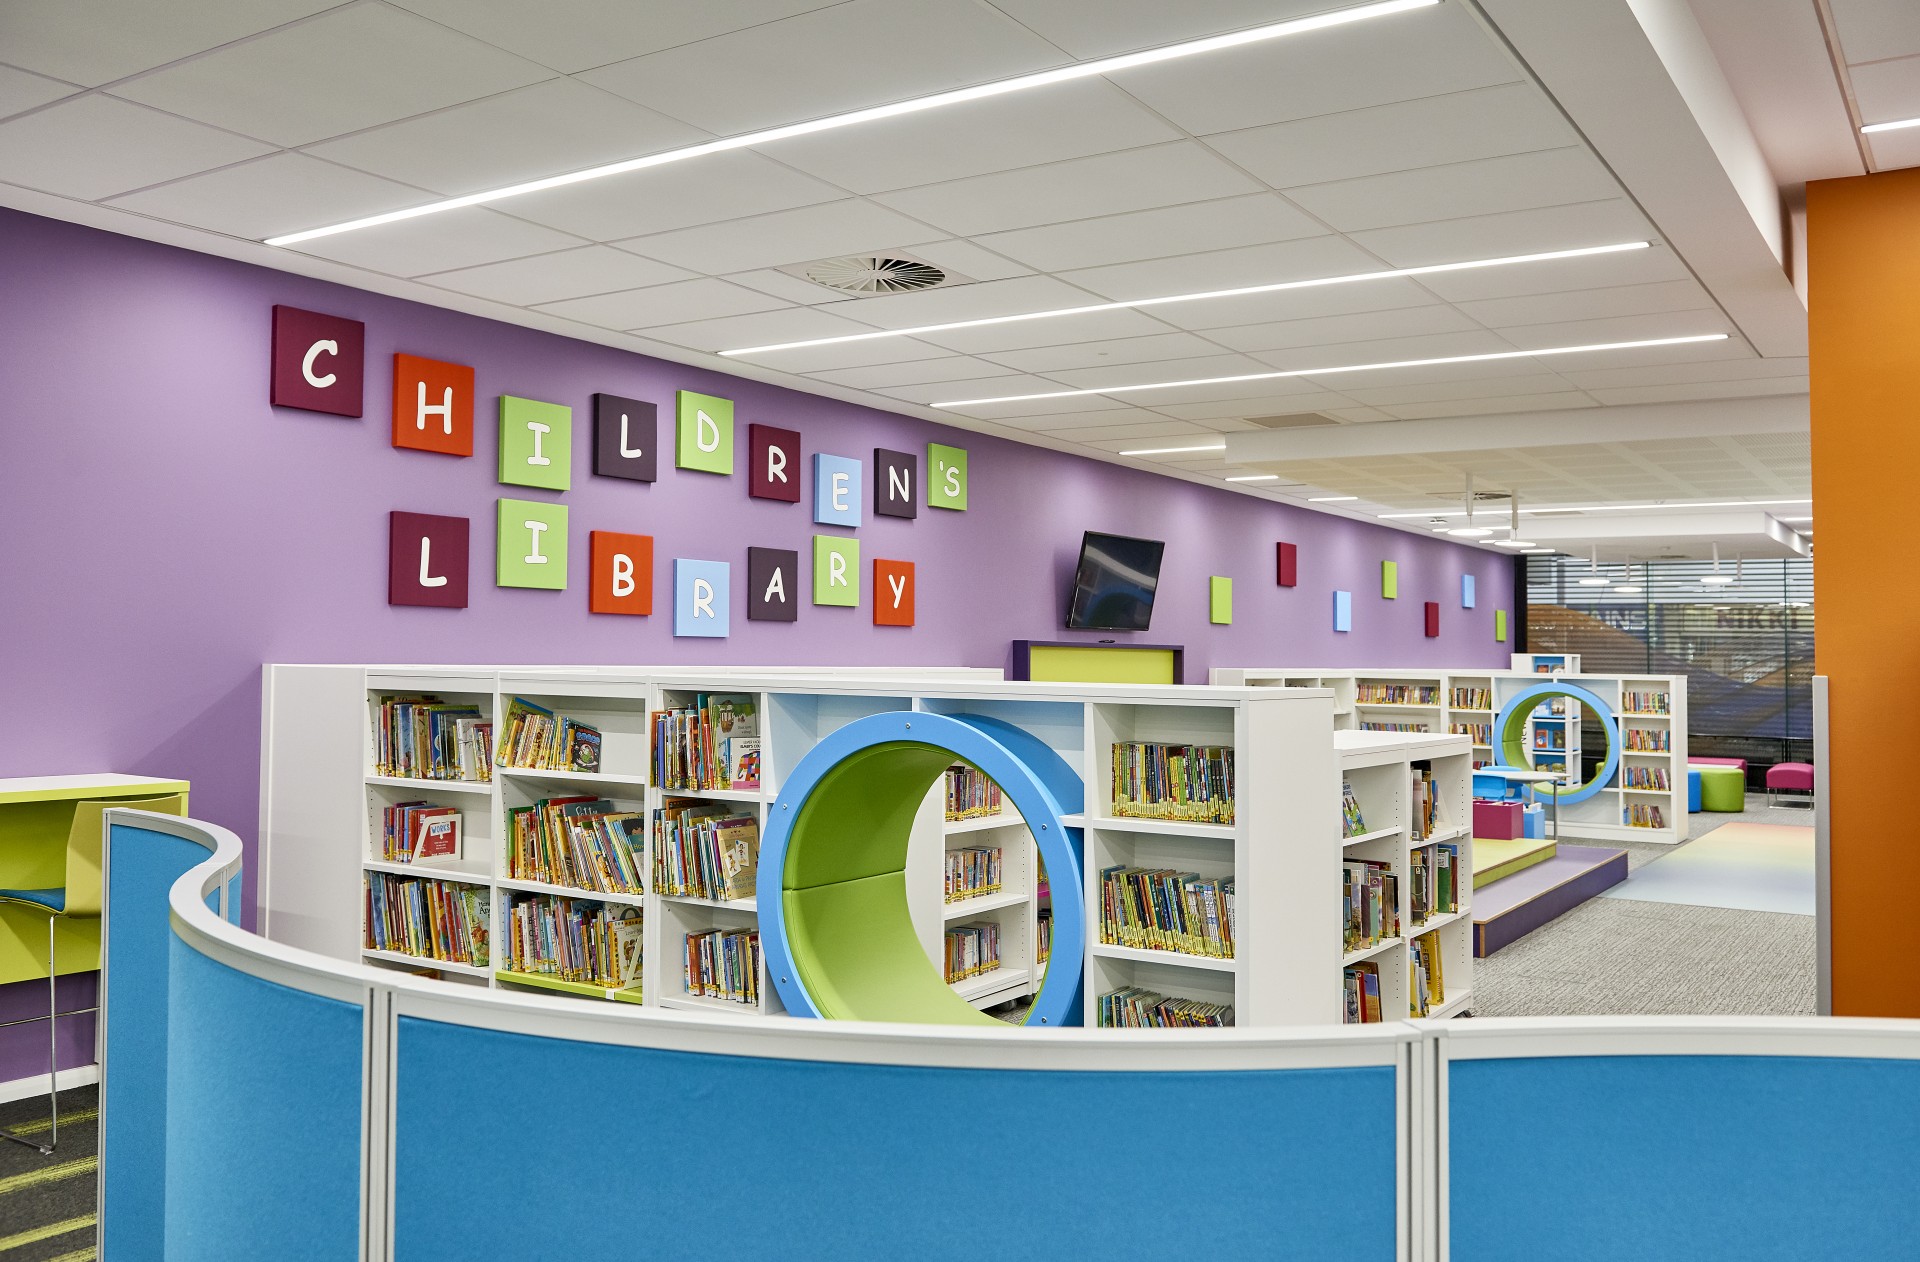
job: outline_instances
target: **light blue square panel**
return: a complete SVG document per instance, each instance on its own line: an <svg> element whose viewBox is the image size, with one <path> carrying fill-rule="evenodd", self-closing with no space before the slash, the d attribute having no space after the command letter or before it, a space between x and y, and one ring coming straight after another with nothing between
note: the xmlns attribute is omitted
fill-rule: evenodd
<svg viewBox="0 0 1920 1262"><path fill-rule="evenodd" d="M861 460L817 452L814 457L814 523L857 528L862 525L862 503Z"/></svg>
<svg viewBox="0 0 1920 1262"><path fill-rule="evenodd" d="M674 586L674 635L678 637L726 638L729 634L730 612L730 567L728 563L702 560L676 559L673 564Z"/></svg>
<svg viewBox="0 0 1920 1262"><path fill-rule="evenodd" d="M1351 632L1351 593L1346 591L1333 591L1334 604L1333 608L1334 628L1335 632Z"/></svg>
<svg viewBox="0 0 1920 1262"><path fill-rule="evenodd" d="M1476 580L1474 575L1462 575L1462 607L1470 609L1475 607L1476 593Z"/></svg>

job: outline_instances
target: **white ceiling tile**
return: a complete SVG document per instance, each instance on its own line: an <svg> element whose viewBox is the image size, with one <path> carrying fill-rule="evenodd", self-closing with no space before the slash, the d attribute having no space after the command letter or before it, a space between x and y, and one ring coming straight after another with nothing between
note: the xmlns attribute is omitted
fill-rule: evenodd
<svg viewBox="0 0 1920 1262"><path fill-rule="evenodd" d="M551 78L546 68L382 3L351 4L260 37L239 42L115 86L115 94L282 145L300 145Z"/></svg>
<svg viewBox="0 0 1920 1262"><path fill-rule="evenodd" d="M930 359L951 353L946 348L935 346L921 339L900 337L828 345L769 353L755 358L755 362L799 375L842 369Z"/></svg>
<svg viewBox="0 0 1920 1262"><path fill-rule="evenodd" d="M1114 399L1151 407L1166 414L1192 420L1271 415L1316 410L1310 401L1328 393L1325 387L1297 379L1268 379L1251 381L1232 381L1130 392L1117 389L1109 393Z"/></svg>
<svg viewBox="0 0 1920 1262"><path fill-rule="evenodd" d="M316 227L346 219L420 204L429 198L418 190L292 152L284 152L114 199L115 206L236 236L258 239Z"/></svg>
<svg viewBox="0 0 1920 1262"><path fill-rule="evenodd" d="M963 407L941 408L956 415L985 420L1008 421L1108 410L1114 406L1114 401L1097 396L1076 396L1072 397L995 404L974 404ZM883 395L896 392L882 391Z"/></svg>
<svg viewBox="0 0 1920 1262"><path fill-rule="evenodd" d="M1615 405L1808 393L1811 379L1804 377L1784 377L1768 379L1597 389L1588 391L1594 398L1609 406Z"/></svg>
<svg viewBox="0 0 1920 1262"><path fill-rule="evenodd" d="M1290 188L1572 145L1579 139L1541 91L1531 83L1515 83L1310 118L1206 137L1207 144L1277 188Z"/></svg>
<svg viewBox="0 0 1920 1262"><path fill-rule="evenodd" d="M1173 256L1198 250L1214 250L1325 235L1324 227L1275 194L1254 194L1046 225L981 237L980 244L1003 252L1045 271L1059 271Z"/></svg>
<svg viewBox="0 0 1920 1262"><path fill-rule="evenodd" d="M1323 236L1064 272L1060 278L1115 300L1167 296L1380 270L1379 262L1340 237ZM1169 313L1212 304L1210 299L1165 307Z"/></svg>
<svg viewBox="0 0 1920 1262"><path fill-rule="evenodd" d="M1076 389L1100 388L1118 384L1208 378L1262 373L1269 370L1265 364L1245 356L1216 353L1182 359L1115 366L1102 366L1049 370L1046 375Z"/></svg>
<svg viewBox="0 0 1920 1262"><path fill-rule="evenodd" d="M0 125L0 171L9 182L84 200L94 200L271 152L267 145L153 110L96 94L64 101Z"/></svg>
<svg viewBox="0 0 1920 1262"><path fill-rule="evenodd" d="M709 274L782 266L845 254L893 250L941 238L942 232L887 209L858 199L847 199L622 240L622 247L647 256Z"/></svg>
<svg viewBox="0 0 1920 1262"><path fill-rule="evenodd" d="M1385 409L1397 419L1405 420L1551 410L1591 409L1597 406L1586 395L1574 392L1441 402L1393 407Z"/></svg>
<svg viewBox="0 0 1920 1262"><path fill-rule="evenodd" d="M851 0L845 3L584 72L583 79L722 135L734 135L923 96L1054 67L1069 60L1056 49L987 5L955 4L942 0Z"/></svg>
<svg viewBox="0 0 1920 1262"><path fill-rule="evenodd" d="M0 64L0 117L7 117L70 95L79 90L75 85Z"/></svg>
<svg viewBox="0 0 1920 1262"><path fill-rule="evenodd" d="M1829 0L1845 59L1853 63L1920 54L1920 10L1905 0Z"/></svg>
<svg viewBox="0 0 1920 1262"><path fill-rule="evenodd" d="M783 272L771 269L756 269L744 272L727 274L722 278L790 302L807 305L831 304L850 300L848 295Z"/></svg>
<svg viewBox="0 0 1920 1262"><path fill-rule="evenodd" d="M943 182L884 194L874 200L956 233L973 237L1002 230L1115 216L1120 213L1258 191L1259 184L1195 143L1186 141L1119 151L1076 160ZM1078 231L1078 223L1062 230Z"/></svg>
<svg viewBox="0 0 1920 1262"><path fill-rule="evenodd" d="M1152 145L1178 138L1179 132L1102 80L1082 80L782 141L768 149L784 162L858 193L877 193ZM969 236L973 231L942 222L947 230ZM1237 192L1255 186L1248 180Z"/></svg>
<svg viewBox="0 0 1920 1262"><path fill-rule="evenodd" d="M1426 306L1282 321L1237 327L1208 329L1207 338L1238 351L1263 351L1294 347L1373 341L1381 339L1461 331L1477 327L1474 321L1449 306L1435 304Z"/></svg>
<svg viewBox="0 0 1920 1262"><path fill-rule="evenodd" d="M908 383L878 388L876 392L892 398L928 405L935 403L975 398L1054 392L1066 389L1057 382L1043 377L1021 374L1003 375L925 383ZM1095 400L1099 408L1113 408L1113 402Z"/></svg>
<svg viewBox="0 0 1920 1262"><path fill-rule="evenodd" d="M1524 348L1592 344L1722 333L1738 333L1717 307L1712 309L1673 311L1557 323L1541 323L1501 327L1498 331L1517 347Z"/></svg>
<svg viewBox="0 0 1920 1262"><path fill-rule="evenodd" d="M923 242L913 246L912 254L949 272L980 281L1007 279L1032 274L1033 269L968 240L953 238L947 240Z"/></svg>
<svg viewBox="0 0 1920 1262"><path fill-rule="evenodd" d="M1875 170L1890 170L1920 165L1920 128L1911 128L1887 133L1877 133L1866 137L1873 157ZM1916 103L1908 117L1920 117L1920 101Z"/></svg>
<svg viewBox="0 0 1920 1262"><path fill-rule="evenodd" d="M1050 433L1062 429L1101 429L1114 432L1121 428L1140 426L1165 426L1170 419L1150 409L1127 406L1107 409L1072 413L1043 418L1035 418L1027 424L1029 428Z"/></svg>
<svg viewBox="0 0 1920 1262"><path fill-rule="evenodd" d="M741 150L516 197L507 204L515 215L596 240L610 241L844 198L843 192L758 155Z"/></svg>
<svg viewBox="0 0 1920 1262"><path fill-rule="evenodd" d="M1578 369L1562 366L1559 374L1579 388L1610 388L1703 382L1736 381L1807 375L1809 361L1803 357L1768 359L1750 357L1743 359L1619 368Z"/></svg>
<svg viewBox="0 0 1920 1262"><path fill-rule="evenodd" d="M0 26L0 46L8 63L77 84L95 86L236 40L334 6L338 0L200 0L190 5L158 4L121 0L8 0Z"/></svg>
<svg viewBox="0 0 1920 1262"><path fill-rule="evenodd" d="M1523 74L1460 5L1443 5L1126 71L1111 78L1188 132L1202 135L1522 80Z"/></svg>
<svg viewBox="0 0 1920 1262"><path fill-rule="evenodd" d="M699 279L543 304L538 309L546 313L607 328L627 330L775 309L785 305L776 299L714 279Z"/></svg>
<svg viewBox="0 0 1920 1262"><path fill-rule="evenodd" d="M1445 383L1427 383L1418 385L1351 387L1344 392L1358 403L1382 408L1432 402L1569 392L1568 382L1553 373L1532 372L1525 375L1493 378L1478 377Z"/></svg>
<svg viewBox="0 0 1920 1262"><path fill-rule="evenodd" d="M1082 0L997 0L995 6L1081 60L1193 40L1211 35L1258 27L1325 11L1325 0L1193 0L1173 6L1161 0L1105 0L1094 6Z"/></svg>
<svg viewBox="0 0 1920 1262"><path fill-rule="evenodd" d="M1457 309L1486 326L1498 327L1699 309L1710 305L1710 300L1697 282L1686 280L1601 288L1460 303Z"/></svg>
<svg viewBox="0 0 1920 1262"><path fill-rule="evenodd" d="M1648 249L1558 261L1531 263L1426 276L1418 284L1449 301L1460 303L1641 285L1680 282L1696 284L1690 272L1671 250L1658 245Z"/></svg>
<svg viewBox="0 0 1920 1262"><path fill-rule="evenodd" d="M1340 231L1347 232L1594 201L1617 196L1621 190L1605 169L1585 148L1567 147L1411 170L1286 190L1289 198Z"/></svg>
<svg viewBox="0 0 1920 1262"><path fill-rule="evenodd" d="M459 195L588 168L707 140L707 134L612 95L561 77L308 147L314 155L448 195Z"/></svg>
<svg viewBox="0 0 1920 1262"><path fill-rule="evenodd" d="M904 328L942 322L1000 316L1087 304L1093 300L1084 292L1051 277L1031 276L877 297L854 299L836 306L836 311L881 328Z"/></svg>
<svg viewBox="0 0 1920 1262"><path fill-rule="evenodd" d="M1158 418L1144 421L1136 411L1132 424L1083 425L1076 424L1050 428L1046 431L1054 437L1095 445L1106 451L1115 452L1141 440L1206 435L1212 432L1194 424ZM1085 416L1073 415L1060 419L1085 420Z"/></svg>
<svg viewBox="0 0 1920 1262"><path fill-rule="evenodd" d="M1169 324L1210 334L1212 329L1249 326L1437 304L1438 300L1413 280L1394 279L1229 298L1209 299L1152 308L1158 318Z"/></svg>
<svg viewBox="0 0 1920 1262"><path fill-rule="evenodd" d="M1019 348L991 353L992 360L1023 371L1048 372L1061 369L1127 365L1192 356L1218 354L1221 348L1207 339L1187 332L1171 332L1162 334L1114 339L1103 339L1074 344Z"/></svg>
<svg viewBox="0 0 1920 1262"><path fill-rule="evenodd" d="M970 354L991 354L1032 348L1109 342L1114 339L1139 338L1170 332L1167 325L1142 312L1122 309L1080 315L1059 317L1037 322L996 325L923 334L925 341Z"/></svg>
<svg viewBox="0 0 1920 1262"><path fill-rule="evenodd" d="M644 331L647 337L707 352L734 350L752 346L868 332L871 327L833 316L820 308L790 307L783 309L695 321L651 326ZM779 353L771 353L761 358L769 365L783 367Z"/></svg>
<svg viewBox="0 0 1920 1262"><path fill-rule="evenodd" d="M1904 120L1920 116L1920 56L1909 56L1899 59L1849 67L1848 77L1864 123Z"/></svg>
<svg viewBox="0 0 1920 1262"><path fill-rule="evenodd" d="M1369 407L1342 407L1322 409L1325 414L1347 423L1366 423L1392 419L1389 414L1377 408Z"/></svg>
<svg viewBox="0 0 1920 1262"><path fill-rule="evenodd" d="M1015 374L1016 370L974 357L951 355L941 358L817 372L809 375L820 381L860 389L866 389L984 379Z"/></svg>
<svg viewBox="0 0 1920 1262"><path fill-rule="evenodd" d="M525 306L571 298L691 279L693 273L604 245L594 245L424 276L420 279L438 287L514 305Z"/></svg>
<svg viewBox="0 0 1920 1262"><path fill-rule="evenodd" d="M1534 375L1552 372L1563 365L1550 360L1522 359L1435 364L1387 369L1352 370L1322 373L1302 380L1317 382L1320 388L1352 393L1368 388L1432 383L1437 385L1465 380ZM1343 356L1338 363L1387 362L1373 357ZM1273 359L1273 353L1263 353L1260 358Z"/></svg>
<svg viewBox="0 0 1920 1262"><path fill-rule="evenodd" d="M1270 350L1256 353L1255 357L1277 369L1292 370L1505 352L1516 348L1491 330L1471 329L1452 332L1377 339L1367 341Z"/></svg>
<svg viewBox="0 0 1920 1262"><path fill-rule="evenodd" d="M835 4L839 0L730 0L723 4L636 4L631 0L569 0L562 11L520 0L390 0L401 7L568 74L713 37Z"/></svg>
<svg viewBox="0 0 1920 1262"><path fill-rule="evenodd" d="M416 276L555 251L581 244L577 238L482 207L468 207L437 215L298 243L290 249L397 276Z"/></svg>
<svg viewBox="0 0 1920 1262"><path fill-rule="evenodd" d="M1483 283L1503 295L1508 292L1545 292L1560 285L1510 290L1499 287L1520 283L1543 269L1561 268L1587 278L1578 287L1639 282L1644 279L1670 279L1671 275L1644 276L1649 253L1668 253L1658 247L1658 237L1642 215L1625 198L1612 199L1400 226L1353 233L1352 240L1396 266L1417 266L1502 257L1636 241L1654 241L1657 248L1555 263L1535 263L1428 278L1434 288L1459 282L1470 288ZM1616 274L1627 276L1625 280L1605 279Z"/></svg>

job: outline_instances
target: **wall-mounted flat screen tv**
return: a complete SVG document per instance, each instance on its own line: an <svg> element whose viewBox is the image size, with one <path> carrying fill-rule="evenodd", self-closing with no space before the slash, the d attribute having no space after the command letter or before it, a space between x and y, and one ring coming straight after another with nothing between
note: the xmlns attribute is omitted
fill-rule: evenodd
<svg viewBox="0 0 1920 1262"><path fill-rule="evenodd" d="M1085 533L1066 620L1069 629L1106 630L1146 630L1150 623L1165 542L1089 531Z"/></svg>

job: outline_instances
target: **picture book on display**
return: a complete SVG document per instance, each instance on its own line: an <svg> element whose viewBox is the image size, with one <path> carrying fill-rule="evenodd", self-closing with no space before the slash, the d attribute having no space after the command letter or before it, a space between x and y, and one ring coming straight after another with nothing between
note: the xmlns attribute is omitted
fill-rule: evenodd
<svg viewBox="0 0 1920 1262"><path fill-rule="evenodd" d="M487 782L491 777L492 726L476 706L466 703L448 703L438 696L380 697L373 710L374 775L402 778Z"/></svg>
<svg viewBox="0 0 1920 1262"><path fill-rule="evenodd" d="M727 901L755 896L759 836L757 816L741 812L736 805L684 798L667 798L656 813L654 836L654 868L656 892L664 895Z"/></svg>
<svg viewBox="0 0 1920 1262"><path fill-rule="evenodd" d="M484 967L489 963L489 891L484 887L371 872L365 874L363 944L367 949L416 956L425 959Z"/></svg>
<svg viewBox="0 0 1920 1262"><path fill-rule="evenodd" d="M756 697L748 694L697 694L694 707L657 711L652 716L655 780L664 788L688 790L754 790L760 788L762 759Z"/></svg>
<svg viewBox="0 0 1920 1262"><path fill-rule="evenodd" d="M509 877L603 893L638 894L644 892L642 869L645 840L645 813L623 810L611 801L586 795L542 799L530 806L507 809Z"/></svg>
<svg viewBox="0 0 1920 1262"><path fill-rule="evenodd" d="M1343 969L1343 1023L1354 1024L1383 1022L1385 1017L1381 996L1379 969L1377 961L1369 960L1349 965Z"/></svg>
<svg viewBox="0 0 1920 1262"><path fill-rule="evenodd" d="M1369 948L1401 934L1397 878L1388 863L1356 860L1342 863L1342 894L1344 937L1344 951L1348 953Z"/></svg>
<svg viewBox="0 0 1920 1262"><path fill-rule="evenodd" d="M1343 837L1349 839L1362 835L1367 831L1361 808L1350 782L1343 781L1342 787L1343 803Z"/></svg>
<svg viewBox="0 0 1920 1262"><path fill-rule="evenodd" d="M642 983L643 918L639 908L541 894L523 895L509 893L507 911L508 928L503 965L508 971L621 990L638 988Z"/></svg>
<svg viewBox="0 0 1920 1262"><path fill-rule="evenodd" d="M516 696L509 705L497 752L499 765L503 767L598 773L601 769L601 732L597 729L554 714L550 709Z"/></svg>
<svg viewBox="0 0 1920 1262"><path fill-rule="evenodd" d="M461 855L461 816L458 809L425 801L393 804L383 808L382 858L390 862L405 863L457 860Z"/></svg>

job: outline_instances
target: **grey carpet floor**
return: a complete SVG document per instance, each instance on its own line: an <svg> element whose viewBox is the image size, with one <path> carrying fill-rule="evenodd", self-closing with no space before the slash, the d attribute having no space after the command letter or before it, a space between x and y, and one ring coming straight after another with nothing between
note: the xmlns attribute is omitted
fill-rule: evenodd
<svg viewBox="0 0 1920 1262"><path fill-rule="evenodd" d="M1478 1017L1638 1014L1812 1015L1815 1007L1815 921L1809 916L1594 898L1475 965L1473 1014ZM1802 808L1767 808L1764 794L1749 794L1744 812L1693 816L1694 840L1725 824L1739 822L1811 826L1813 813ZM1630 871L1674 853L1685 846L1608 842L1598 844L1627 849Z"/></svg>
<svg viewBox="0 0 1920 1262"><path fill-rule="evenodd" d="M60 1135L55 1152L47 1157L28 1147L0 1139L0 1258L7 1262L87 1262L94 1258L95 1200L97 1160L97 1087L88 1086L60 1092ZM41 1140L47 1133L46 1101L43 1096L0 1105L0 1126Z"/></svg>

